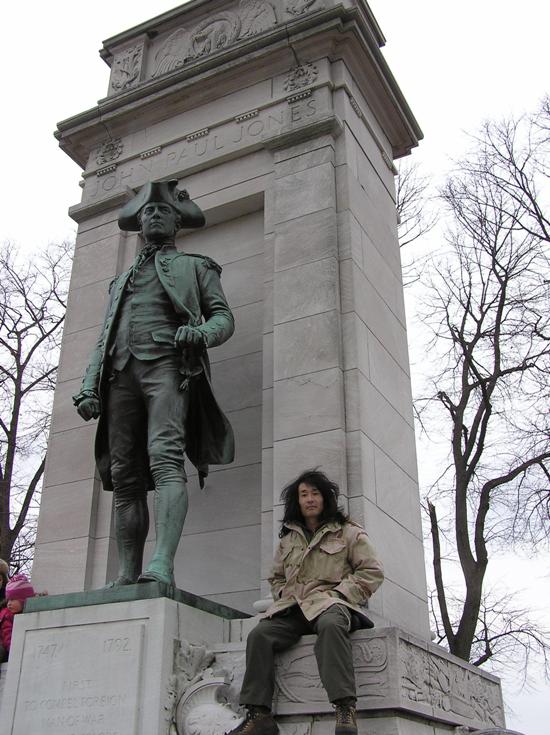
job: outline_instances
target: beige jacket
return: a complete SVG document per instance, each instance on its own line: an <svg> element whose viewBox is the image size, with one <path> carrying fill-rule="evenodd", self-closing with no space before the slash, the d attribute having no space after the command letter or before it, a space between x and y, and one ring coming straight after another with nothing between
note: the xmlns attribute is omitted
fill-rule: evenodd
<svg viewBox="0 0 550 735"><path fill-rule="evenodd" d="M270 582L274 599L273 603L262 617L269 617L297 603L308 620L312 620L332 605L340 603L364 616L365 610L361 607L382 583L384 577L382 565L376 558L374 549L365 531L355 523L349 521L343 525L337 522L330 522L318 529L309 543L301 526L293 523L286 524L291 531L281 539L275 555Z"/></svg>

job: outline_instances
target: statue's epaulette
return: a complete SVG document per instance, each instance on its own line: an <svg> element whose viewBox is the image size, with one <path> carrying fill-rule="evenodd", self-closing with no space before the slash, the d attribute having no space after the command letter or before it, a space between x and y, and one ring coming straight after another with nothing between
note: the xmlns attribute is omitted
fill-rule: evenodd
<svg viewBox="0 0 550 735"><path fill-rule="evenodd" d="M222 268L216 261L208 256L197 254L190 253L186 253L187 256L199 258L203 260L206 267L216 270L218 274L221 274Z"/></svg>

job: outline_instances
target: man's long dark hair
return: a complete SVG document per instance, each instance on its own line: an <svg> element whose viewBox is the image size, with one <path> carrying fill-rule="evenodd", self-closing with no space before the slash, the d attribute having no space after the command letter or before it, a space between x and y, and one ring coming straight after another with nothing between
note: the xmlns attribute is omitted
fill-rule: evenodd
<svg viewBox="0 0 550 735"><path fill-rule="evenodd" d="M323 511L319 518L321 524L333 521L345 524L349 519L338 505L339 488L337 484L328 478L326 474L316 469L311 469L303 472L294 480L284 488L281 494L281 499L284 504L284 514L279 534L281 538L291 531L283 525L291 522L304 525L304 520L299 505L298 496L298 489L300 484L304 483L317 489L323 497Z"/></svg>

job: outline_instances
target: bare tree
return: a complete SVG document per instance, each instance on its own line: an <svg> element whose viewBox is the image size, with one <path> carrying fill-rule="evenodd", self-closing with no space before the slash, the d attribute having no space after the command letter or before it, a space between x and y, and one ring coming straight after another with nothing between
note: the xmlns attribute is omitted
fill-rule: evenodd
<svg viewBox="0 0 550 735"><path fill-rule="evenodd" d="M528 176L520 195L513 178L502 179L487 151L495 152L494 127L486 126L475 153L460 165L441 193L450 217L444 250L433 259L430 277L424 281L424 320L434 335L428 349L433 367L430 393L423 403L424 426L431 411L438 413L435 423L449 439L448 463L432 489L428 504L433 553L433 566L441 627L451 652L477 665L491 658L512 637L545 652L549 641L543 632L538 638L531 623L488 599L484 587L487 566L500 541L510 541L513 535L520 539L537 540L545 537L550 503L550 433L548 376L550 369L550 272L543 207L533 204L537 190ZM451 600L444 577L448 556L458 559L464 594ZM509 163L509 173L526 164L516 158ZM495 632L496 621L514 623ZM489 611L499 609L488 626ZM440 519L436 506L444 509Z"/></svg>
<svg viewBox="0 0 550 735"><path fill-rule="evenodd" d="M431 197L429 193L430 181L428 177L422 173L418 163L405 159L401 159L398 165L396 183L396 205L398 220L398 236L401 249L410 244L429 232L434 226L437 220L435 212L431 207Z"/></svg>
<svg viewBox="0 0 550 735"><path fill-rule="evenodd" d="M548 180L550 173L550 97L546 96L535 115L525 115L519 118L485 123L480 134L474 138L475 148L472 156L461 162L460 168L471 177L479 176L488 181L503 194L501 204L513 222L515 228L520 229L538 239L550 243L550 221Z"/></svg>
<svg viewBox="0 0 550 735"><path fill-rule="evenodd" d="M516 595L508 590L491 589L482 595L476 631L472 643L470 662L477 667L490 661L493 668L509 671L512 663L515 670L523 672L523 684L527 682L530 663L534 660L541 664L547 677L550 673L550 632L541 625L539 620L533 618L532 611L516 602ZM438 595L431 593L429 601L435 643L444 644L447 640L438 609ZM446 586L446 597L450 610L460 615L463 599ZM458 618L452 621L458 625Z"/></svg>
<svg viewBox="0 0 550 735"><path fill-rule="evenodd" d="M28 260L12 243L5 243L0 249L0 557L11 563L13 572L25 567L30 562L34 542L35 512L46 460L46 447L52 398L55 385L60 343L65 312L71 245L50 246L41 254Z"/></svg>

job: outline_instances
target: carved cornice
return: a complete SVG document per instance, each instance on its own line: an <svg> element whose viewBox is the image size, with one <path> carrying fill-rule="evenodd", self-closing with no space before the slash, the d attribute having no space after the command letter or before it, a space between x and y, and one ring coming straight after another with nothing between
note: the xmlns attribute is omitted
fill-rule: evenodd
<svg viewBox="0 0 550 735"><path fill-rule="evenodd" d="M209 128L204 128L186 136L186 140L188 141L192 141L197 139L203 137L207 136L210 133Z"/></svg>
<svg viewBox="0 0 550 735"><path fill-rule="evenodd" d="M143 152L140 154L140 158L143 160L159 154L162 150L162 146L157 146L153 148Z"/></svg>
<svg viewBox="0 0 550 735"><path fill-rule="evenodd" d="M97 169L96 174L96 176L101 177L113 172L117 170L117 164L109 164L111 165L101 168Z"/></svg>
<svg viewBox="0 0 550 735"><path fill-rule="evenodd" d="M270 104L252 111L213 122L211 127L187 131L174 127L175 136L170 139L164 139L161 145L143 152L129 149L124 159L119 160L114 168L104 175L102 169L98 171L92 168L84 174L84 185L83 201L85 205L96 203L104 199L110 201L112 196L126 187L138 188L148 179L179 178L213 166L221 160L229 161L251 153L262 148L274 150L325 134L339 135L343 127L333 114L330 107L328 89L310 88L301 92L293 99L280 98Z"/></svg>
<svg viewBox="0 0 550 735"><path fill-rule="evenodd" d="M378 46L379 35L375 28L365 26L369 19L360 0L357 7L345 7L334 0L324 0L312 10L298 15L288 14L284 24L280 23L254 36L242 35L242 18L240 35L236 43L224 45L227 38L233 38L232 34L218 36L219 26L200 25L200 16L195 12L195 21L188 26L196 30L201 39L218 39L222 50L197 55L187 63L155 78L145 76L140 83L100 101L98 107L59 123L58 137L61 147L83 167L87 164L91 145L97 146L105 134L105 125L115 137L139 126L148 126L165 117L167 106L176 113L190 109L191 102L198 97L202 104L217 98L225 76L235 84L241 70L248 85L253 84L260 70L277 69L276 74L281 74L281 61L290 56L289 40L300 54L301 67L313 67L303 78L309 84L319 59L327 58L335 43L345 63L352 57L369 88L362 91L368 96L370 106L398 155L408 152L422 135L386 66L382 63ZM186 14L180 10L170 16L172 27L166 28L156 47L149 44L147 52L153 58L165 41L177 31L176 17L181 20ZM119 47L129 48L138 31L144 38L146 26L153 28L152 21L116 40ZM197 11L206 4L189 2L184 8ZM355 48L349 50L344 38L353 33ZM304 48L320 55L308 61ZM214 10L224 6L217 2L211 17L222 18ZM298 98L287 94L293 104ZM166 141L158 141L164 150ZM242 2L236 8L248 7ZM296 96L303 90L296 89Z"/></svg>
<svg viewBox="0 0 550 735"><path fill-rule="evenodd" d="M299 101L307 98L312 95L312 89L307 89L287 97L286 99L288 104L291 105Z"/></svg>
<svg viewBox="0 0 550 735"><path fill-rule="evenodd" d="M276 150L284 148L327 134L337 137L343 132L343 124L333 115L327 115L325 118L319 119L311 123L306 123L300 126L294 126L280 132L277 136L265 141L265 147L271 150Z"/></svg>
<svg viewBox="0 0 550 735"><path fill-rule="evenodd" d="M135 196L135 191L128 186L125 190L91 203L81 203L70 207L68 212L70 217L77 223L84 222L90 218L96 216L105 212L114 210L117 214L112 218L116 219L118 216L118 210L132 198Z"/></svg>
<svg viewBox="0 0 550 735"><path fill-rule="evenodd" d="M236 116L235 117L234 119L236 123L240 123L258 116L259 115L259 111L260 110L256 109Z"/></svg>

